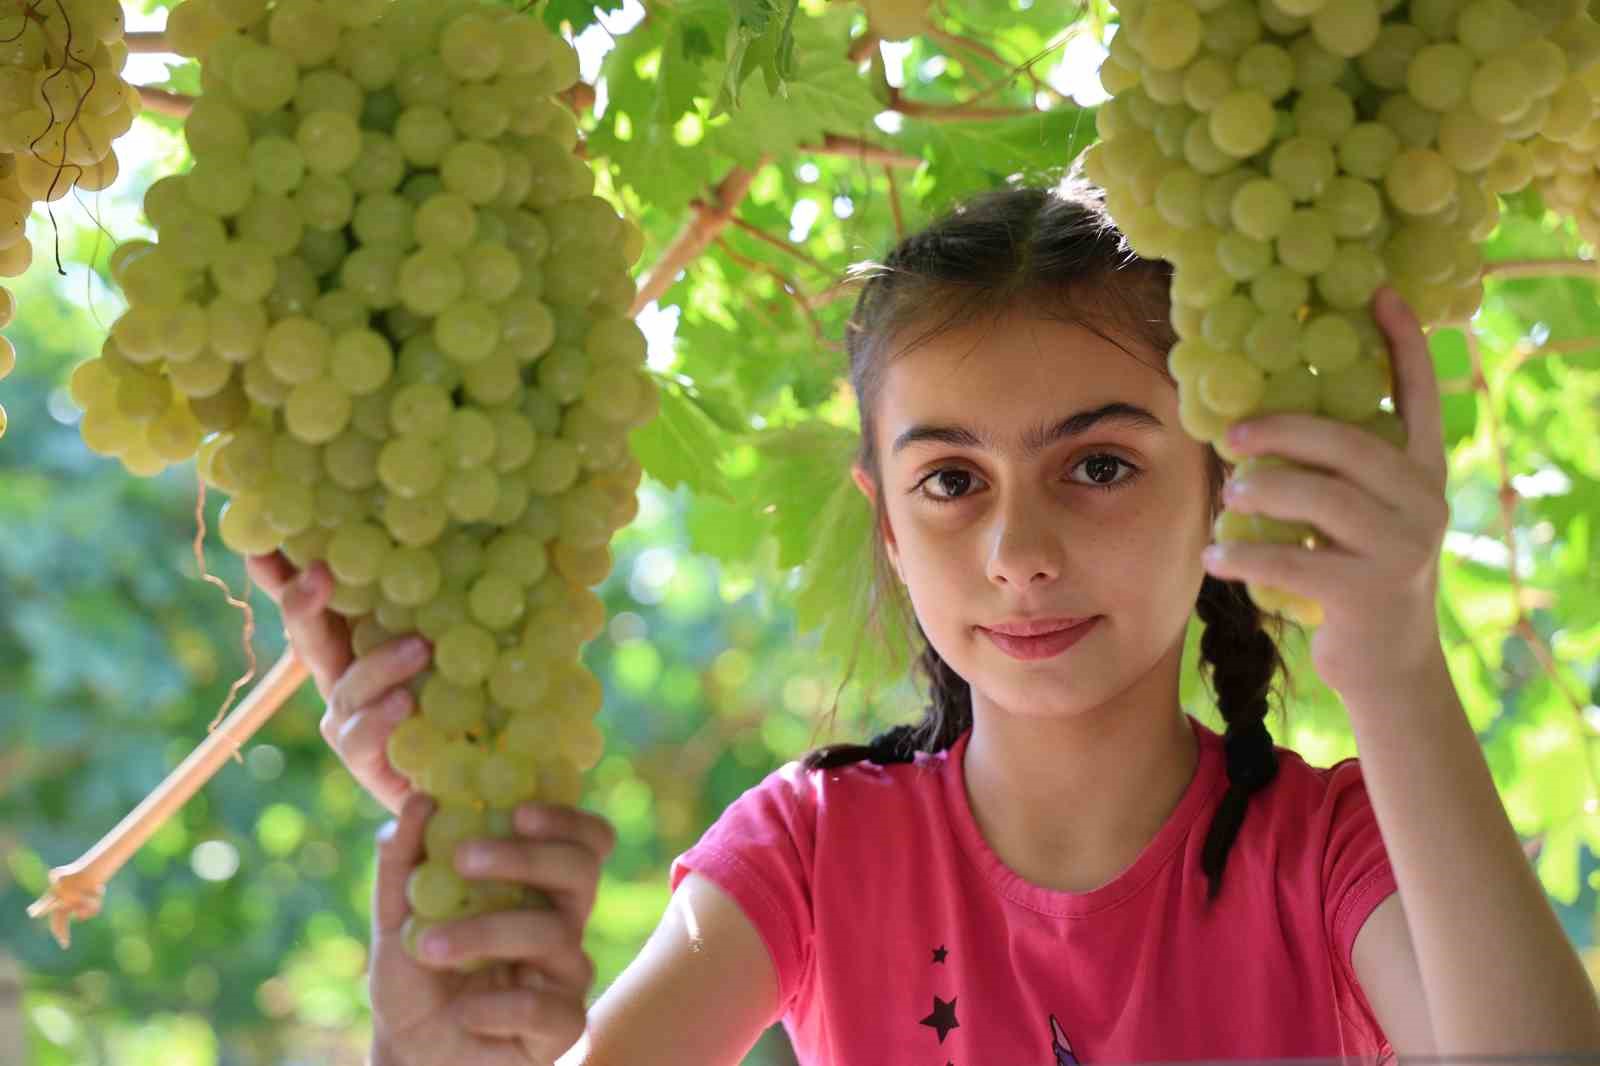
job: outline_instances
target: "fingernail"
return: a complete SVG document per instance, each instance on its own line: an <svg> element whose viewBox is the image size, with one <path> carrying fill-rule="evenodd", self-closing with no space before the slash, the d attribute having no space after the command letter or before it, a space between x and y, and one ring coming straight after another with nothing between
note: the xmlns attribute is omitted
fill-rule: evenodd
<svg viewBox="0 0 1600 1066"><path fill-rule="evenodd" d="M415 637L409 640L406 649L406 654L408 658L415 660L425 659L431 652L431 647L425 638Z"/></svg>
<svg viewBox="0 0 1600 1066"><path fill-rule="evenodd" d="M470 875L488 873L489 856L485 848L475 844L463 844L458 849L458 865L461 872Z"/></svg>
<svg viewBox="0 0 1600 1066"><path fill-rule="evenodd" d="M437 961L443 961L449 954L449 940L447 935L439 931L429 931L422 939L420 943L421 952L427 957Z"/></svg>
<svg viewBox="0 0 1600 1066"><path fill-rule="evenodd" d="M383 717L386 721L399 722L409 717L412 710L409 698L409 693L403 689L398 689L388 697Z"/></svg>

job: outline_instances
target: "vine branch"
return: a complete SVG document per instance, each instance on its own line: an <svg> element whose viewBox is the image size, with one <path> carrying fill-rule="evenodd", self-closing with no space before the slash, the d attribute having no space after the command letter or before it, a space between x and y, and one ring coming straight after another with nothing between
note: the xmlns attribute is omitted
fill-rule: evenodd
<svg viewBox="0 0 1600 1066"><path fill-rule="evenodd" d="M761 262L744 255L733 247L721 233L715 239L715 245L737 264L746 270L764 273L773 278L780 288L800 309L806 317L815 342L820 347L828 348L837 347L828 342L809 298L795 280L770 264Z"/></svg>
<svg viewBox="0 0 1600 1066"><path fill-rule="evenodd" d="M757 168L734 167L712 191L709 201L697 199L691 203L692 214L642 281L629 314L636 315L651 302L656 300L670 288L679 273L711 243L730 222L737 207L747 193L758 169L767 160L764 156Z"/></svg>

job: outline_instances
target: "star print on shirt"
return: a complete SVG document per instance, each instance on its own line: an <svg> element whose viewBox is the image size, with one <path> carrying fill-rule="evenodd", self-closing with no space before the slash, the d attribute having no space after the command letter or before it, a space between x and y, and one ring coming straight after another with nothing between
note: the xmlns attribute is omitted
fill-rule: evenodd
<svg viewBox="0 0 1600 1066"><path fill-rule="evenodd" d="M942 964L944 964L947 953L947 949L941 945L941 947L934 950L932 962Z"/></svg>
<svg viewBox="0 0 1600 1066"><path fill-rule="evenodd" d="M943 1043L950 1029L957 1028L961 1025L955 1016L956 998L946 1002L935 994L934 999L934 1009L927 1018L923 1019L920 1023L937 1029L939 1036L939 1043Z"/></svg>

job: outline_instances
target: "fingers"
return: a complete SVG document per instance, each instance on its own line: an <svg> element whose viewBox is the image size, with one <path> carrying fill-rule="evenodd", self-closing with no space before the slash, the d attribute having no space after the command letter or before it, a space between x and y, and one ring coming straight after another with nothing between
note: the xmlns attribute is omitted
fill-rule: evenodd
<svg viewBox="0 0 1600 1066"><path fill-rule="evenodd" d="M333 591L334 579L324 563L313 564L295 580L283 586L280 607L290 641L305 661L325 699L331 698L333 686L349 666L353 657L350 642L348 625L342 617L327 608Z"/></svg>
<svg viewBox="0 0 1600 1066"><path fill-rule="evenodd" d="M281 603L285 586L296 577L297 572L292 563L279 550L265 555L247 556L245 561L247 571L252 581L258 586L275 602Z"/></svg>
<svg viewBox="0 0 1600 1066"><path fill-rule="evenodd" d="M572 806L544 803L525 803L516 808L515 822L519 831L529 835L549 839L572 841L595 853L602 862L614 851L617 841L616 831L611 823L599 815Z"/></svg>
<svg viewBox="0 0 1600 1066"><path fill-rule="evenodd" d="M479 1036L521 1040L525 1047L537 1056L537 1061L555 1061L583 1038L586 1025L586 1010L582 999L548 990L535 991L516 988L478 992L464 998L459 1007L461 1021L468 1030Z"/></svg>
<svg viewBox="0 0 1600 1066"><path fill-rule="evenodd" d="M412 793L402 808L399 818L385 823L377 833L378 857L373 904L374 923L380 933L397 934L410 912L406 891L407 881L413 869L422 861L425 824L433 809L433 801L423 793Z"/></svg>
<svg viewBox="0 0 1600 1066"><path fill-rule="evenodd" d="M410 782L392 767L387 756L387 743L395 727L414 711L414 699L406 687L392 689L382 698L347 718L330 743L354 776L389 810L398 814L405 796L410 789Z"/></svg>
<svg viewBox="0 0 1600 1066"><path fill-rule="evenodd" d="M328 696L328 707L322 725L324 739L337 748L339 735L354 714L385 697L390 690L403 684L427 665L431 650L427 641L418 635L392 639L342 669Z"/></svg>
<svg viewBox="0 0 1600 1066"><path fill-rule="evenodd" d="M1393 287L1381 286L1375 299L1375 314L1387 335L1392 355L1396 410L1403 420L1408 436L1406 452L1444 484L1448 469L1443 440L1441 398L1429 347L1415 314Z"/></svg>
<svg viewBox="0 0 1600 1066"><path fill-rule="evenodd" d="M530 885L549 895L566 921L581 929L594 906L602 860L596 853L581 845L564 841L509 840L469 840L458 847L454 866L465 878L476 880L498 880Z"/></svg>
<svg viewBox="0 0 1600 1066"><path fill-rule="evenodd" d="M582 949L581 928L573 926L559 911L519 909L486 913L437 925L421 937L421 965L440 970L455 970L480 961L508 960L523 963L538 970L560 989L581 993L592 985L596 967ZM432 951L438 943L439 953Z"/></svg>

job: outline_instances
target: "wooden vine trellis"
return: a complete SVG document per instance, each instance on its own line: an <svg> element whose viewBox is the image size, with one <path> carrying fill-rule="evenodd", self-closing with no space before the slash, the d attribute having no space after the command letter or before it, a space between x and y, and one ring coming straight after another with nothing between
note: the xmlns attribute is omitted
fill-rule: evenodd
<svg viewBox="0 0 1600 1066"><path fill-rule="evenodd" d="M77 861L50 870L48 892L29 907L29 916L47 919L59 945L69 946L71 919L87 920L99 912L107 883L122 865L277 712L306 679L309 671L291 647L266 672L249 694L154 791ZM738 217L738 210L760 170L771 160L764 155L753 168L734 166L702 196L692 200L682 226L641 280L629 314L635 315L662 296L708 247L715 245L732 258L771 276L808 318L816 341L825 342L814 312L849 293L841 281L813 294L781 269L747 259L723 239L730 227L783 252L786 257L826 275L837 273L794 244ZM1441 382L1441 392L1480 394L1499 477L1498 500L1515 616L1510 628L1528 647L1579 721L1591 791L1590 808L1600 801L1600 770L1591 741L1597 732L1584 715L1584 699L1563 678L1552 650L1533 625L1528 611L1548 601L1524 584L1518 570L1515 510L1519 494L1514 486L1497 413L1497 393L1484 372L1478 335L1471 322L1450 324L1463 331L1471 362L1471 376ZM1034 64L1070 39L1070 29L1024 62L1011 62L980 42L934 29L926 36L942 45L1008 69L961 103L930 103L909 98L900 88L884 85L889 111L930 122L994 121L1041 113L1045 110L985 105L982 101L1022 76L1031 79L1035 103L1064 99L1034 73ZM799 146L801 153L849 158L882 171L898 236L905 232L896 170L920 167L923 159L852 135L827 133L821 143ZM1580 259L1490 261L1480 269L1483 280L1573 275L1600 282L1600 262ZM1531 359L1600 348L1600 336L1518 344L1500 381ZM188 115L193 99L159 88L138 87L145 110L180 119ZM170 53L163 32L131 32L125 36L131 54ZM561 96L576 111L593 110L595 88L581 81ZM863 69L879 40L869 32L852 43L847 55ZM1537 853L1542 837L1528 843L1529 856ZM253 668L234 687L249 684ZM741 728L739 721L719 727L724 730Z"/></svg>

